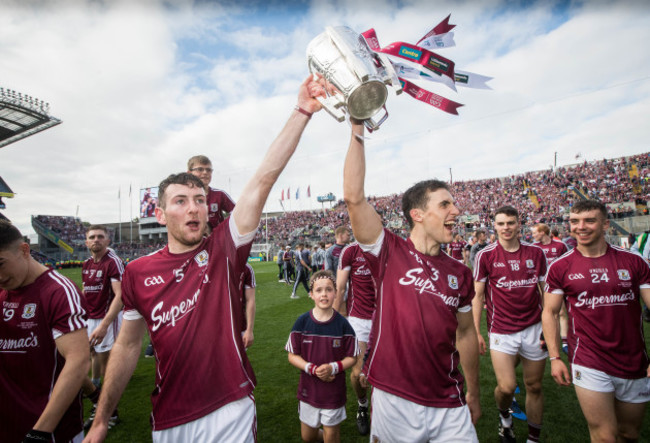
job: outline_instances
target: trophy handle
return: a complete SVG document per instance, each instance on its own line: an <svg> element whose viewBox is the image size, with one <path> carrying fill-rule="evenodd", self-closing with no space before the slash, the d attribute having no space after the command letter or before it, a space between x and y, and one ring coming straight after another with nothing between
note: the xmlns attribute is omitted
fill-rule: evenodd
<svg viewBox="0 0 650 443"><path fill-rule="evenodd" d="M337 95L333 95L326 98L320 97L316 97L326 111L339 122L344 122L346 113L344 110L345 108L341 100Z"/></svg>
<svg viewBox="0 0 650 443"><path fill-rule="evenodd" d="M368 131L372 133L375 130L379 129L379 127L388 117L388 113L385 105L383 106L384 114L382 117L378 122L373 119L375 118L370 118L363 121L364 125L368 130Z"/></svg>

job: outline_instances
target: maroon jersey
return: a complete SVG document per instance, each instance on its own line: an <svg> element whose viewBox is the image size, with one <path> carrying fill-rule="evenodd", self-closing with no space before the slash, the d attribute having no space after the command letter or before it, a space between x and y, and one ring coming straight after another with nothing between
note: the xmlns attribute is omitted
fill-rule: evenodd
<svg viewBox="0 0 650 443"><path fill-rule="evenodd" d="M209 188L207 197L208 213L208 222L212 229L213 229L224 221L223 211L229 214L234 209L235 203L229 195L225 191L213 188Z"/></svg>
<svg viewBox="0 0 650 443"><path fill-rule="evenodd" d="M629 379L644 378L650 361L646 352L640 301L640 288L650 288L650 269L642 257L619 248L608 245L607 251L603 256L595 258L585 257L575 248L557 260L550 266L546 280L546 291L563 295L566 302L570 324L568 338L570 362L598 370L613 376Z"/></svg>
<svg viewBox="0 0 650 443"><path fill-rule="evenodd" d="M460 242L452 242L449 244L449 248L451 257L457 260L462 261L463 261L463 251L465 247L467 244L466 242L461 240Z"/></svg>
<svg viewBox="0 0 650 443"><path fill-rule="evenodd" d="M375 309L375 289L370 270L362 251L357 242L344 247L339 257L338 270L349 270L349 287L347 303L347 311L349 316L367 320L371 319Z"/></svg>
<svg viewBox="0 0 650 443"><path fill-rule="evenodd" d="M476 256L474 274L475 280L486 283L485 287L488 331L501 334L510 334L521 331L541 321L542 304L541 297L538 287L538 282L543 282L547 269L547 262L543 251L536 246L522 242L518 250L514 252L507 252L498 241L481 250Z"/></svg>
<svg viewBox="0 0 650 443"><path fill-rule="evenodd" d="M92 257L85 261L82 268L83 292L86 300L86 304L88 311L88 318L93 319L100 319L104 318L115 296L112 287L112 281L121 281L124 268L122 261L110 248L107 253L101 258L99 262L95 263Z"/></svg>
<svg viewBox="0 0 650 443"><path fill-rule="evenodd" d="M242 316L241 320L242 324L241 331L245 331L247 327L246 312L246 302L245 293L246 289L254 289L256 286L255 278L255 274L250 264L246 263L245 269L242 278L242 287L240 292L241 296L240 300L242 305Z"/></svg>
<svg viewBox="0 0 650 443"><path fill-rule="evenodd" d="M255 378L241 341L241 290L240 283L255 232L242 236L238 234L233 218L221 224L193 250L185 253L173 254L166 248L131 262L125 270L123 281L124 320L134 320L144 316L156 355L156 387L152 394L152 424L154 430L161 430L189 422L206 415L226 404L250 394L255 386Z"/></svg>
<svg viewBox="0 0 650 443"><path fill-rule="evenodd" d="M457 312L470 312L474 291L471 272L466 266L443 253L436 256L427 256L417 251L410 239L406 240L384 229L377 243L371 246L361 245L377 287L376 310L369 342L369 351L364 370L373 386L418 404L433 407L458 407L465 404L463 388L464 379L458 369L459 354L456 348Z"/></svg>
<svg viewBox="0 0 650 443"><path fill-rule="evenodd" d="M300 356L305 360L318 366L322 364L343 360L346 356L355 356L359 354L359 350L354 330L345 318L335 311L330 319L324 322L317 321L310 310L298 318L293 327L285 348L289 352ZM297 394L298 399L317 408L328 409L336 409L346 405L346 377L345 370L336 374L333 382L324 382L315 376L309 375L302 371L300 377Z"/></svg>
<svg viewBox="0 0 650 443"><path fill-rule="evenodd" d="M544 251L547 261L549 265L562 255L568 251L567 246L561 241L552 238L550 243L546 245L540 242L532 243L536 246L540 247Z"/></svg>
<svg viewBox="0 0 650 443"><path fill-rule="evenodd" d="M42 274L32 283L19 289L8 291L0 289L0 300L3 317L0 325L0 442L20 442L33 427L45 408L65 361L57 351L55 340L63 335L86 327L85 312L80 292L70 280L54 271L48 270ZM68 441L82 431L82 401L80 392L64 414L54 432L56 441Z"/></svg>

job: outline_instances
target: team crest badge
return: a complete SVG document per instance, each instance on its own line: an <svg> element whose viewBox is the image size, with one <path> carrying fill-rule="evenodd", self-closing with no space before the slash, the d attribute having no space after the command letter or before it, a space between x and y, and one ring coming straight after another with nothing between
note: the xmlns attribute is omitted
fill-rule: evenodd
<svg viewBox="0 0 650 443"><path fill-rule="evenodd" d="M203 267L207 265L208 263L209 253L205 250L203 250L197 254L194 258L197 263L199 267Z"/></svg>
<svg viewBox="0 0 650 443"><path fill-rule="evenodd" d="M528 269L533 269L534 267L534 263L532 259L527 259L526 261L526 265Z"/></svg>
<svg viewBox="0 0 650 443"><path fill-rule="evenodd" d="M499 338L494 338L493 341L494 345L498 345L497 346L501 343L500 342Z"/></svg>
<svg viewBox="0 0 650 443"><path fill-rule="evenodd" d="M339 339L333 339L333 343L332 344L334 348L340 348L341 346L341 340Z"/></svg>
<svg viewBox="0 0 650 443"><path fill-rule="evenodd" d="M34 303L29 303L24 305L22 316L23 319L30 319L34 317L35 316L36 308L36 304Z"/></svg>
<svg viewBox="0 0 650 443"><path fill-rule="evenodd" d="M624 269L619 269L618 271L617 269L618 275L620 280L625 281L630 280L630 274L628 270Z"/></svg>
<svg viewBox="0 0 650 443"><path fill-rule="evenodd" d="M210 206L210 211L213 212L217 212L219 210L219 206L218 203L211 203Z"/></svg>
<svg viewBox="0 0 650 443"><path fill-rule="evenodd" d="M458 280L456 276L452 275L448 275L448 283L450 288L456 290L458 289Z"/></svg>
<svg viewBox="0 0 650 443"><path fill-rule="evenodd" d="M577 380L581 380L581 371L577 370L575 372L575 379Z"/></svg>

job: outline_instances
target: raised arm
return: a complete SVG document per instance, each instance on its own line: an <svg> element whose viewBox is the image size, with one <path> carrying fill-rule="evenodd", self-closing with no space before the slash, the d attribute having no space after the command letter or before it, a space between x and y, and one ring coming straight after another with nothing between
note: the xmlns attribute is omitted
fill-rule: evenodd
<svg viewBox="0 0 650 443"><path fill-rule="evenodd" d="M364 147L364 125L358 122L352 121L352 131L350 143L344 166L343 190L353 232L357 241L362 244L374 244L378 239L384 227L380 216L368 202L365 195L364 186L366 165Z"/></svg>
<svg viewBox="0 0 650 443"><path fill-rule="evenodd" d="M232 214L238 230L240 234L250 233L258 227L264 205L273 186L295 151L301 136L310 118L298 110L294 110L285 126L269 147L258 169L245 186ZM298 97L297 106L307 113L314 113L320 110L322 105L313 97L324 94L323 87L317 82L313 81L311 74L300 87Z"/></svg>

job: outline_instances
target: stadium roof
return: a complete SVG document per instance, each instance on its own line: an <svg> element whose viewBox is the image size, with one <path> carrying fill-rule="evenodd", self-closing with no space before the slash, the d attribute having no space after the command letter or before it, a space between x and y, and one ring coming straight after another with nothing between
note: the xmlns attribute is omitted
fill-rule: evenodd
<svg viewBox="0 0 650 443"><path fill-rule="evenodd" d="M0 176L0 197L5 197L12 198L14 197L14 193L4 180Z"/></svg>
<svg viewBox="0 0 650 443"><path fill-rule="evenodd" d="M0 87L0 148L61 123L61 120L49 115L49 104L27 95L24 95L15 91L6 89Z"/></svg>

